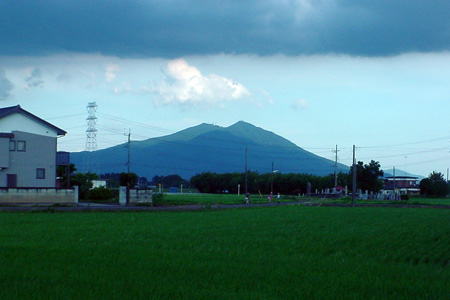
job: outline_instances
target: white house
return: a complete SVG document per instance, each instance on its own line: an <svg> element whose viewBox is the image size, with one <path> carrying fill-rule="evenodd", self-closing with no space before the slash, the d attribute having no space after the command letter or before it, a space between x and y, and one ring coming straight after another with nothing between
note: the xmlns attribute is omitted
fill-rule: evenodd
<svg viewBox="0 0 450 300"><path fill-rule="evenodd" d="M0 187L52 188L56 188L56 168L57 138L66 135L65 131L28 112L18 105L10 107L0 108Z"/></svg>

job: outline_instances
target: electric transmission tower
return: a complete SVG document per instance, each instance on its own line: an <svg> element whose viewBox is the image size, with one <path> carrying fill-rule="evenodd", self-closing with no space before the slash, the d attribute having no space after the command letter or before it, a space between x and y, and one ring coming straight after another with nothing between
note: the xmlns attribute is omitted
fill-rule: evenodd
<svg viewBox="0 0 450 300"><path fill-rule="evenodd" d="M96 125L96 121L97 119L95 115L98 106L97 106L96 102L89 102L87 108L86 106L88 112L88 116L86 120L88 127L86 131L86 151L91 152L97 149L97 145L96 136L97 132Z"/></svg>
<svg viewBox="0 0 450 300"><path fill-rule="evenodd" d="M96 136L97 133L96 124L97 117L95 115L97 108L96 102L90 102L86 108L88 112L88 116L86 120L88 127L86 131L86 148L85 150L89 153L86 153L85 158L85 163L87 170L87 172L91 172L91 157L94 152L93 151L97 149L97 145Z"/></svg>

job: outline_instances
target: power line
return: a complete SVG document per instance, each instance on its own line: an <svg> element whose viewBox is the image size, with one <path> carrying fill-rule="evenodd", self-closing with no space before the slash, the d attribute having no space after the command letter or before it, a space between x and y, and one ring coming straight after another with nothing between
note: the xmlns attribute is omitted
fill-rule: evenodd
<svg viewBox="0 0 450 300"><path fill-rule="evenodd" d="M112 120L128 124L130 124L146 128L148 128L159 131L163 132L167 132L174 133L174 131L172 130L167 129L138 122L134 121L132 121L119 117L106 114L102 113L99 113L99 115L111 120Z"/></svg>
<svg viewBox="0 0 450 300"><path fill-rule="evenodd" d="M406 155L409 156L446 151L449 147L444 147L429 149L424 148L418 149L404 146L417 145L446 140L450 139L450 135L431 139L405 143L390 144L373 146L362 146L358 149L385 152L388 147L390 152L394 151L401 152L397 154L382 155L376 155L367 159L378 159L401 157ZM218 153L237 153L243 149L243 143L236 141L232 141L210 136L202 138L210 142L210 145L202 146L195 144L188 144L184 141L168 140L167 136L149 138L148 136L134 134L134 136L152 140L156 143L169 143L197 149L204 151L214 151ZM174 131L168 129L128 120L124 118L101 113L97 114L103 117L118 122L125 123L131 125L163 132L173 133ZM315 151L314 154L318 155L327 153L330 148L314 147L299 147L298 145L292 144L291 146L283 147L285 149L302 149L309 152ZM273 153L273 150L258 149L258 145L255 144L256 148L250 146L251 152L250 159L256 159L259 157L265 157L265 154ZM112 127L98 125L103 131L110 132L110 136L118 135L123 135L123 131ZM429 160L421 160L420 162L408 163L408 165L416 165L429 162L444 161L448 159L446 156ZM277 159L282 160L287 160L292 159L292 155L299 154L295 152L290 153L289 150L281 155L277 155ZM118 145L123 144L110 139L103 138L108 134L104 134L97 136L100 140L109 143L112 145L117 144ZM214 146L215 141L218 144L224 141L232 147L222 148L224 147ZM344 158L351 155L351 150L343 148ZM56 119L81 115L79 113L70 115L52 118L50 119ZM59 142L69 144L64 139ZM366 157L361 157L361 159L366 159ZM346 158L350 161L350 157Z"/></svg>
<svg viewBox="0 0 450 300"><path fill-rule="evenodd" d="M77 116L85 115L85 113L78 113L80 114L75 114L62 116L50 118L46 118L46 120L53 120L60 119L64 118L64 119L72 117Z"/></svg>
<svg viewBox="0 0 450 300"><path fill-rule="evenodd" d="M410 145L420 144L433 142L442 140L446 140L450 139L450 136L445 136L447 137L442 137L433 139L420 141L414 142L405 143L399 144L386 145L378 146L365 146L360 147L361 149L378 148L384 148L401 146Z"/></svg>

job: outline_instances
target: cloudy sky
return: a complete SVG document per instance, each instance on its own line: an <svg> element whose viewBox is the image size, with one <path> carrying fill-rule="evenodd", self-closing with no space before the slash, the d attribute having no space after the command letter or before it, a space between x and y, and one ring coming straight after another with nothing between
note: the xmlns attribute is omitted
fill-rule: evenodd
<svg viewBox="0 0 450 300"><path fill-rule="evenodd" d="M450 0L376 0L239 0L220 1L88 0L1 0L0 9L0 107L19 105L69 132L59 140L59 150L80 151L86 149L86 105L94 100L97 104L98 149L126 142L126 134L130 129L132 140L138 140L165 135L205 122L225 126L243 120L281 135L307 150L330 159L334 158L332 151L338 144L340 162L351 165L352 145L357 145L356 159L368 162L372 159L379 161L384 169L393 167L424 176L435 170L446 174L450 161L450 17Z"/></svg>

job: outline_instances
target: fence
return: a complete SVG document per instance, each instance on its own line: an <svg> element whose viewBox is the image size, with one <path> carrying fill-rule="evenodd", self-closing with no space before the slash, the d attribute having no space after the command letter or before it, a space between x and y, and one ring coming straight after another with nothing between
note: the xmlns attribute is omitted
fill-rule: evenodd
<svg viewBox="0 0 450 300"><path fill-rule="evenodd" d="M151 189L130 189L129 192L129 204L152 204L153 202L153 190ZM126 187L122 186L121 188L120 186L119 198L119 202L122 206L127 204L127 194Z"/></svg>
<svg viewBox="0 0 450 300"><path fill-rule="evenodd" d="M41 188L0 188L0 203L24 204L54 204L58 203L70 204L74 204L78 203L79 191L77 185L72 189Z"/></svg>

